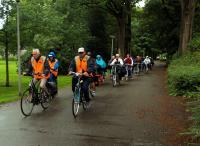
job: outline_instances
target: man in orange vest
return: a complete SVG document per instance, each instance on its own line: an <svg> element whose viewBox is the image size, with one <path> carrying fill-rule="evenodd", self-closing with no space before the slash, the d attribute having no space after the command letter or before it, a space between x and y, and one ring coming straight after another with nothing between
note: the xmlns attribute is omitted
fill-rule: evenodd
<svg viewBox="0 0 200 146"><path fill-rule="evenodd" d="M39 49L33 49L32 55L30 69L29 67L29 72L33 73L34 80L34 84L35 83L39 81L41 81L40 84L40 88L45 89L45 92L46 90L48 94L48 91L46 87L46 83L48 78L50 77L50 73L49 71L50 71L48 62L45 56L41 56Z"/></svg>
<svg viewBox="0 0 200 146"><path fill-rule="evenodd" d="M87 56L85 51L84 48L79 48L78 51L78 56L75 57L71 62L69 69L69 73L72 72L80 73L84 76L82 77L83 81L83 85L82 87L84 94L86 102L89 102L90 101L89 94L89 83L90 85L89 74L92 74L90 73L94 72L94 64L91 58ZM78 81L77 78L73 78L72 81L72 89L73 93L75 91L75 87Z"/></svg>
<svg viewBox="0 0 200 146"><path fill-rule="evenodd" d="M48 55L48 62L50 69L50 79L49 77L48 82L50 82L52 87L52 95L56 95L57 93L57 81L58 71L59 63L57 59L56 60L56 56L54 52L50 52Z"/></svg>

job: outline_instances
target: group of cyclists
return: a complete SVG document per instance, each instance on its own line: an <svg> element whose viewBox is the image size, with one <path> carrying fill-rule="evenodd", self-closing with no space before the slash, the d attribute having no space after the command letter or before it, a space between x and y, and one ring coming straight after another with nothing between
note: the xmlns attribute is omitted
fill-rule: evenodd
<svg viewBox="0 0 200 146"><path fill-rule="evenodd" d="M147 56L145 58L140 56L132 57L128 53L124 59L118 54L112 56L107 65L102 56L98 55L94 58L91 52L86 52L84 48L82 47L78 49L78 55L74 57L70 64L69 69L69 74L76 73L77 76L81 77L82 85L82 92L84 93L84 97L88 105L91 99L89 94L89 87L92 92L92 95L95 96L96 92L96 86L103 82L106 76L106 70L110 68L110 76L111 80L114 80L113 66L117 66L116 70L116 74L117 74L120 80L122 80L124 76L132 78L133 73L135 68L137 68L140 70L146 69L145 70L151 69L153 65L153 59ZM29 70L29 74L32 74L33 78L33 82L35 83L39 82L39 85L41 89L45 90L48 95L54 97L56 96L58 91L57 86L57 78L58 74L59 62L54 52L49 52L48 56L42 56L39 49L33 49ZM78 81L77 77L72 77L72 91L75 92L75 88ZM47 89L47 83L51 83L50 90Z"/></svg>

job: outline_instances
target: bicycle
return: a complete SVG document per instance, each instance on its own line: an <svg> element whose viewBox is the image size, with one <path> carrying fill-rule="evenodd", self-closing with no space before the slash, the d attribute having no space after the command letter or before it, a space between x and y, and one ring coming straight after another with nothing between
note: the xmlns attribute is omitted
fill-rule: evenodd
<svg viewBox="0 0 200 146"><path fill-rule="evenodd" d="M113 65L112 66L112 81L113 87L116 87L117 83L120 85L119 73L118 75L117 71L117 67L121 67L121 65L117 64Z"/></svg>
<svg viewBox="0 0 200 146"><path fill-rule="evenodd" d="M129 78L132 78L132 65L128 64L125 64L126 72L125 79L127 82Z"/></svg>
<svg viewBox="0 0 200 146"><path fill-rule="evenodd" d="M133 71L135 75L139 75L140 69L140 63L134 63L134 67L133 70L135 71Z"/></svg>
<svg viewBox="0 0 200 146"><path fill-rule="evenodd" d="M82 89L83 80L81 79L81 75L77 73L73 72L72 72L69 74L74 76L72 77L76 77L78 80L77 84L76 84L74 93L72 101L72 111L74 118L76 118L78 114L81 103L82 105L84 110L86 111L88 108Z"/></svg>
<svg viewBox="0 0 200 146"><path fill-rule="evenodd" d="M30 87L25 90L22 95L20 103L21 111L24 116L30 116L32 112L35 105L39 105L40 104L45 111L49 106L52 99L52 96L48 94L45 90L40 88L39 92L37 87L36 89L36 86L34 82L34 78L31 80Z"/></svg>

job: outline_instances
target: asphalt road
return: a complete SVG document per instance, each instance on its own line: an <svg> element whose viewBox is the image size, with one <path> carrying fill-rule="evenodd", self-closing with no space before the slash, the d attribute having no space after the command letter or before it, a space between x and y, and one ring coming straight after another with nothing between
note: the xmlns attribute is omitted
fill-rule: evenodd
<svg viewBox="0 0 200 146"><path fill-rule="evenodd" d="M82 110L76 119L73 118L71 107L71 101L72 93L70 88L68 87L59 91L58 98L55 99L49 109L44 112L40 106L36 106L31 116L26 118L21 114L19 102L12 103L8 104L0 105L0 146L174 146L178 145L172 143L171 137L176 137L177 131L177 126L182 119L181 110L175 108L181 104L176 99L167 97L165 86L165 80L164 78L166 71L164 64L157 63L153 70L147 74L138 76L129 82L123 81L121 86L112 87L111 81L107 80L104 85L103 85L97 89L97 96L92 101L91 108L87 111ZM175 115L172 113L172 108L175 113Z"/></svg>

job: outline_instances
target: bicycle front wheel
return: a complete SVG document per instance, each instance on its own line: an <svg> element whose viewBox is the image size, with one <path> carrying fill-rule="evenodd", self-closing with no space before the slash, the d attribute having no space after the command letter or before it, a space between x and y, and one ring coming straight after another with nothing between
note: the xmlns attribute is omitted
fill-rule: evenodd
<svg viewBox="0 0 200 146"><path fill-rule="evenodd" d="M33 101L32 98L33 98L31 92L30 94L30 90L28 87L28 89L24 91L23 96L22 94L20 105L22 114L25 116L30 116L33 110L34 105L32 101Z"/></svg>
<svg viewBox="0 0 200 146"><path fill-rule="evenodd" d="M76 118L78 114L80 105L79 102L75 101L73 97L72 104L72 111L74 118Z"/></svg>
<svg viewBox="0 0 200 146"><path fill-rule="evenodd" d="M117 79L116 75L113 75L112 77L112 81L113 87L115 87L117 83Z"/></svg>

